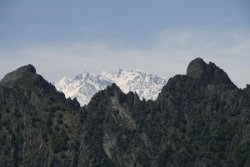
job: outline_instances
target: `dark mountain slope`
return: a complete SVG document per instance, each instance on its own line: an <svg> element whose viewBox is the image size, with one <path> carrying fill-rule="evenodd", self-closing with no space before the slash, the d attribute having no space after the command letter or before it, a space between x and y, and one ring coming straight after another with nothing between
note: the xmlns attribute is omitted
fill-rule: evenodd
<svg viewBox="0 0 250 167"><path fill-rule="evenodd" d="M163 89L155 105L161 107L160 111L163 115L167 115L165 119L165 127L166 131L161 131L156 133L165 134L164 140L167 140L166 145L173 150L171 154L167 153L170 160L166 161L167 166L171 165L171 161L174 166L249 166L250 154L250 135L250 117L249 98L243 91L239 89L231 82L226 73L217 67L212 63L206 64L200 59L196 59L190 63L187 71L187 75L181 75L171 78L168 83ZM202 68L197 67L197 63L202 64ZM198 70L191 70L195 67ZM211 70L204 70L206 69L213 69ZM165 151L163 146L163 153Z"/></svg>
<svg viewBox="0 0 250 167"><path fill-rule="evenodd" d="M77 142L79 133L79 110L80 108L78 103L65 99L63 94L56 91L53 85L50 84L39 75L37 75L34 67L30 65L19 68L15 71L8 74L1 80L0 87L0 137L0 166L70 166L73 162L74 155L77 150L75 146Z"/></svg>
<svg viewBox="0 0 250 167"><path fill-rule="evenodd" d="M99 93L93 98L87 107L88 111L88 119L97 121L90 125L98 125L98 131L87 135L88 137L97 136L98 142L90 139L90 146L99 143L97 152L93 152L93 154L119 166L248 166L250 162L250 140L249 136L250 132L250 118L249 97L247 93L247 89L243 91L237 88L231 81L225 72L212 63L206 64L203 60L198 58L192 61L188 67L187 75L178 75L170 79L167 84L163 89L156 102L144 102L137 99L131 100L136 94L125 95L114 85ZM98 163L102 159L94 159Z"/></svg>
<svg viewBox="0 0 250 167"><path fill-rule="evenodd" d="M141 101L137 94L130 92L126 95L114 84L95 95L86 107L80 108L78 102L65 99L63 94L57 92L53 86L36 73L34 67L30 65L20 68L13 72L6 75L0 84L0 151L0 166L119 166L136 167L195 166L200 167L219 166L250 166L250 90L249 86L242 90L235 86L224 71L212 63L206 64L202 59L198 58L190 63L187 70L187 75L178 75L171 78L161 92L156 101Z"/></svg>

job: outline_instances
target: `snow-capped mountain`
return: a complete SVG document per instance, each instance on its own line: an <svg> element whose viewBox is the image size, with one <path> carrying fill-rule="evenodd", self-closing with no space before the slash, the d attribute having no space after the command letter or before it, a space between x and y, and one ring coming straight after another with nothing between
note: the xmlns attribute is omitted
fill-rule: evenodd
<svg viewBox="0 0 250 167"><path fill-rule="evenodd" d="M138 70L130 71L120 70L116 73L107 73L109 72L93 73L85 72L76 76L75 78L71 79L65 77L59 81L55 83L56 89L64 93L66 97L74 98L76 97L79 102L82 106L88 104L94 94L101 90L105 89L105 88L113 83L116 83L124 93L128 93L130 91L136 92L141 99L149 100L150 99L155 100L162 88L166 84L166 80L156 75L151 74L142 72Z"/></svg>

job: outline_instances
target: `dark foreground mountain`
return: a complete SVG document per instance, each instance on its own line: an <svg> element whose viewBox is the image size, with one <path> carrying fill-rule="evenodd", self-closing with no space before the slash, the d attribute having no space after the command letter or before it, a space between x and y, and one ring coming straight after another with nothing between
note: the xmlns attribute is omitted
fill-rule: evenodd
<svg viewBox="0 0 250 167"><path fill-rule="evenodd" d="M38 74L33 66L29 65L20 68L8 74L1 80L0 87L0 166L42 166L46 167L55 166L77 166L138 167L195 166L200 167L225 166L233 166L246 167L250 166L250 85L243 90L237 88L231 81L225 72L212 63L206 64L202 59L198 58L190 63L187 70L187 75L177 75L170 79L164 87L156 101L141 101L137 94L130 92L126 95L114 84L95 95L86 107L81 108L76 100L65 99L64 95L56 91L55 87L46 81Z"/></svg>

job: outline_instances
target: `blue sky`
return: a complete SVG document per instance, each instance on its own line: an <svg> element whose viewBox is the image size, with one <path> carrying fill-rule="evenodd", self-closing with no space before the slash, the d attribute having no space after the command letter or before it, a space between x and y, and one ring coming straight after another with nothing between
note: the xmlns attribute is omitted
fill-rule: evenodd
<svg viewBox="0 0 250 167"><path fill-rule="evenodd" d="M66 76L72 76L83 71L98 72L102 70L113 72L119 68L130 69L140 69L144 71L157 74L167 78L179 73L185 73L188 62L195 57L201 57L208 61L212 61L225 70L236 84L241 87L250 82L250 0L146 0L62 0L58 1L48 0L0 0L0 77L19 66L30 63L34 64L39 72L47 79L52 82Z"/></svg>

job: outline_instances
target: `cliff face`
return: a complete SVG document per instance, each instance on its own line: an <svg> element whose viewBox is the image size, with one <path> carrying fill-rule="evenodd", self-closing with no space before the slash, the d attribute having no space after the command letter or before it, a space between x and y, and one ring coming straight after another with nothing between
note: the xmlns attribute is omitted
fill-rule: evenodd
<svg viewBox="0 0 250 167"><path fill-rule="evenodd" d="M187 75L178 75L171 78L162 90L156 101L141 101L137 94L130 92L126 95L114 84L94 96L86 107L80 108L78 102L65 99L63 94L56 91L54 87L37 74L35 68L30 65L22 67L11 73L7 74L0 84L0 157L0 166L120 166L137 167L150 166L154 167L179 166L250 166L250 95L249 86L242 90L237 88L231 81L225 72L212 63L206 64L202 59L198 58L190 63L187 70Z"/></svg>

